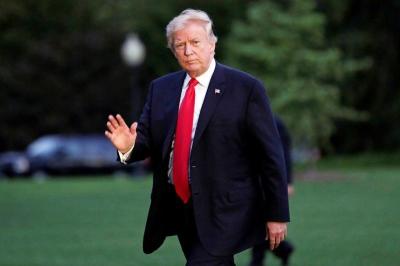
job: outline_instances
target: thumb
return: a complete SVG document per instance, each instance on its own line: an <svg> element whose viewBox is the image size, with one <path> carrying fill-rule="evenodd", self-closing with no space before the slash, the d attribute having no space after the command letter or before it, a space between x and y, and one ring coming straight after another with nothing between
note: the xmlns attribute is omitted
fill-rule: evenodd
<svg viewBox="0 0 400 266"><path fill-rule="evenodd" d="M137 126L137 122L136 122L132 123L132 124L130 128L130 132L135 135L136 133Z"/></svg>

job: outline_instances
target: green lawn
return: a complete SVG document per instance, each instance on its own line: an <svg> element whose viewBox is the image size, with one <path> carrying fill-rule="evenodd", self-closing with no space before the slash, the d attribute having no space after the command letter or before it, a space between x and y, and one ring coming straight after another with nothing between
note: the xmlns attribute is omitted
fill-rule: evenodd
<svg viewBox="0 0 400 266"><path fill-rule="evenodd" d="M7 266L58 266L84 266L163 265L174 266L185 265L175 237L169 238L159 251L151 255L143 255L141 247L142 235L149 202L150 179L129 180L104 177L105 178L60 179L39 183L26 180L0 182L0 266ZM317 180L296 180L296 192L291 201L292 222L289 226L289 237L297 248L291 265L304 266L359 266L400 265L400 213L398 205L400 201L400 168L394 166L385 168L377 167L347 169L337 172L344 178ZM248 260L248 252L244 252L236 257L237 266L245 266ZM270 256L269 265L279 265L278 261Z"/></svg>

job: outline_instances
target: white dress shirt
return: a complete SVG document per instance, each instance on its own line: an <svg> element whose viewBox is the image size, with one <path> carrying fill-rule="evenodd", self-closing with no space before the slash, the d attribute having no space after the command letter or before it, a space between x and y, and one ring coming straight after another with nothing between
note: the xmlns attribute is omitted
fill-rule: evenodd
<svg viewBox="0 0 400 266"><path fill-rule="evenodd" d="M212 59L209 67L206 72L195 78L199 82L195 87L195 102L193 122L192 129L192 144L193 141L197 125L200 113L205 97L208 87L215 69L216 65L215 59ZM183 99L188 88L188 84L191 78L187 73L183 83L182 88L179 106ZM119 150L118 152L121 162L124 163L129 159L134 146L126 153L122 154Z"/></svg>

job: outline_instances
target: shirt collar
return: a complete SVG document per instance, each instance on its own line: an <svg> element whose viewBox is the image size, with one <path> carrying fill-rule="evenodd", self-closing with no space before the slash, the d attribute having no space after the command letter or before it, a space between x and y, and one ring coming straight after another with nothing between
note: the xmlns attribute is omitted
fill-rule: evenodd
<svg viewBox="0 0 400 266"><path fill-rule="evenodd" d="M214 58L213 58L208 69L204 73L197 77L196 78L200 85L206 88L208 88L208 86L212 77L213 74L216 67L216 62ZM186 88L191 78L187 73L183 84L183 88Z"/></svg>

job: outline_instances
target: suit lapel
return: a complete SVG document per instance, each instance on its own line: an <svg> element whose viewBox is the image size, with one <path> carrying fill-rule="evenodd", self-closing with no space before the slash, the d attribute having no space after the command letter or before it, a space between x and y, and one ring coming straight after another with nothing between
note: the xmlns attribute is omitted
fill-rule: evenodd
<svg viewBox="0 0 400 266"><path fill-rule="evenodd" d="M223 69L221 65L217 63L214 73L210 81L202 107L200 113L197 125L193 142L192 146L192 150L195 148L199 140L211 118L217 106L223 95L225 88L225 81L224 76Z"/></svg>
<svg viewBox="0 0 400 266"><path fill-rule="evenodd" d="M172 142L172 140L175 130L177 119L179 104L182 88L182 85L186 74L183 70L182 72L174 82L168 85L169 89L166 93L165 97L168 97L167 103L168 103L166 114L168 121L170 121L168 130L162 149L162 158L164 159L167 155Z"/></svg>

